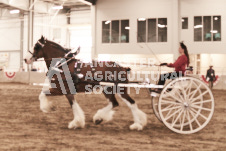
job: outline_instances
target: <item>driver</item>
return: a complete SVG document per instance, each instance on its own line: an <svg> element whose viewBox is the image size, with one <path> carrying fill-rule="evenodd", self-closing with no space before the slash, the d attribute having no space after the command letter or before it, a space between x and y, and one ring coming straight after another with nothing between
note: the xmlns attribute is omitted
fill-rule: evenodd
<svg viewBox="0 0 226 151"><path fill-rule="evenodd" d="M184 76L186 69L186 68L189 64L190 63L188 51L186 45L182 42L180 42L180 44L179 51L180 55L177 60L173 63L163 63L159 65L162 66L167 65L165 66L175 68L175 71L170 73L161 74L160 77L159 82L158 80L158 85L164 85L167 78L168 79L174 79L178 77ZM158 89L157 92L162 91Z"/></svg>

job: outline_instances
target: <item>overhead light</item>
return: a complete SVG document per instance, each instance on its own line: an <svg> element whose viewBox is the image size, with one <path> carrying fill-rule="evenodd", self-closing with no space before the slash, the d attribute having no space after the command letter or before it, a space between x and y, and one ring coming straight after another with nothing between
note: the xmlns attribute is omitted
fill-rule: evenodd
<svg viewBox="0 0 226 151"><path fill-rule="evenodd" d="M195 25L194 28L202 28L204 26L202 25Z"/></svg>
<svg viewBox="0 0 226 151"><path fill-rule="evenodd" d="M63 6L53 6L52 9L59 9L57 10L62 9L63 9Z"/></svg>
<svg viewBox="0 0 226 151"><path fill-rule="evenodd" d="M124 28L128 30L131 28L127 26Z"/></svg>
<svg viewBox="0 0 226 151"><path fill-rule="evenodd" d="M168 26L166 25L158 24L159 29L160 28L164 28Z"/></svg>
<svg viewBox="0 0 226 151"><path fill-rule="evenodd" d="M10 10L10 14L18 14L20 11L21 10Z"/></svg>
<svg viewBox="0 0 226 151"><path fill-rule="evenodd" d="M138 21L145 21L147 19L145 18L138 18Z"/></svg>
<svg viewBox="0 0 226 151"><path fill-rule="evenodd" d="M108 24L112 21L106 21L105 24Z"/></svg>
<svg viewBox="0 0 226 151"><path fill-rule="evenodd" d="M182 19L180 20L183 22L186 20Z"/></svg>
<svg viewBox="0 0 226 151"><path fill-rule="evenodd" d="M216 30L211 30L210 32L214 33L218 33L218 31Z"/></svg>
<svg viewBox="0 0 226 151"><path fill-rule="evenodd" d="M214 20L218 20L218 17L214 17Z"/></svg>

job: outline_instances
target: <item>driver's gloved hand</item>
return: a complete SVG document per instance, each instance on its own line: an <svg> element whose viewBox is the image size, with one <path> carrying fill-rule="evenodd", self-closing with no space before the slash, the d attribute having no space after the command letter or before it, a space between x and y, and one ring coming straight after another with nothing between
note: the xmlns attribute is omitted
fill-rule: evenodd
<svg viewBox="0 0 226 151"><path fill-rule="evenodd" d="M160 66L166 66L168 64L166 63L161 63Z"/></svg>

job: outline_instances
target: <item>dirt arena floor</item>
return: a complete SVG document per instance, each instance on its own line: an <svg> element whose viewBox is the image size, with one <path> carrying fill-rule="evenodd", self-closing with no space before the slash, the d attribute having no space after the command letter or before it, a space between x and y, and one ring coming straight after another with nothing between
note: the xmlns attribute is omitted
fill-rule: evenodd
<svg viewBox="0 0 226 151"><path fill-rule="evenodd" d="M49 99L54 101L56 107L56 111L49 113L43 113L39 108L38 96L42 88L43 87L22 84L4 83L0 83L0 150L10 150L15 151L19 150L23 151L40 150L86 151L101 150L109 150L118 151L123 150L127 151L134 150L146 151L155 150L159 151L160 150L189 150L196 151L207 150L226 151L226 91L214 90L213 92L216 104L213 117L208 125L202 130L197 133L189 135L185 135L174 133L163 125L155 116L151 107L151 100L149 95L145 89L141 90L139 95L134 93L131 95L136 101L140 109L144 111L148 117L148 124L143 131L133 131L129 130L129 125L133 123L132 115L130 110L120 99L119 102L120 106L115 109L116 113L115 113L113 121L104 124L98 125L93 124L92 119L97 110L107 105L107 102L102 94L97 95L93 94L80 94L76 95L76 98L85 113L86 119L86 125L84 129L69 130L67 127L69 122L74 118L69 104L64 96L50 97Z"/></svg>

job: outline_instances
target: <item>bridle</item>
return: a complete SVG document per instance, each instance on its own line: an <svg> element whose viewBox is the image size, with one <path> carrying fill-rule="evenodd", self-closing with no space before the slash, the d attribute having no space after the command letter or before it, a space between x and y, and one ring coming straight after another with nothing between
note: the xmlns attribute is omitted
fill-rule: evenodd
<svg viewBox="0 0 226 151"><path fill-rule="evenodd" d="M42 43L38 40L34 47L32 48L35 49L35 48L38 44L41 48L42 50L45 45L45 44ZM32 56L32 60L33 58L36 62L37 59L36 54L37 56L37 51L36 53L32 53L30 50L28 51ZM41 49L37 50L38 51Z"/></svg>
<svg viewBox="0 0 226 151"><path fill-rule="evenodd" d="M28 52L32 55L32 58L30 58L36 61L38 60L36 59L38 59L36 55L37 55L38 51L42 50L46 43L46 39L44 42L45 43L42 43L38 40L34 47L33 48L35 51L35 47L39 47L37 46L41 47L33 53L29 50ZM68 56L71 52L72 51L68 51L63 48L59 49L56 50L60 50L64 52L65 54L65 56L63 57L58 57L61 58L68 58ZM77 51L74 53L71 54L76 55L80 52L80 47L78 47ZM50 45L57 47L59 47L55 45L58 45L50 41L52 43ZM53 60L51 59L43 59L46 60Z"/></svg>

